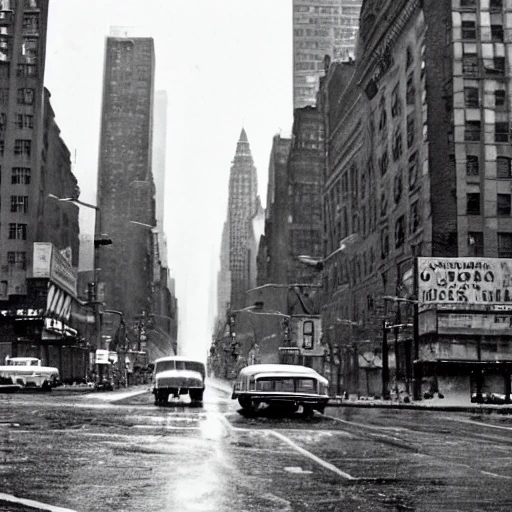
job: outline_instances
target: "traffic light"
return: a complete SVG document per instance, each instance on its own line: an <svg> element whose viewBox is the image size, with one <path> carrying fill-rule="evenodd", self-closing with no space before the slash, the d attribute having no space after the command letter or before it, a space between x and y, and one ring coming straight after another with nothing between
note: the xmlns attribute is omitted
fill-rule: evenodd
<svg viewBox="0 0 512 512"><path fill-rule="evenodd" d="M233 315L232 314L229 318L228 322L229 326L229 332L231 337L234 338L236 337L235 324L235 316Z"/></svg>
<svg viewBox="0 0 512 512"><path fill-rule="evenodd" d="M303 322L303 348L309 350L313 349L314 343L314 321L308 320Z"/></svg>
<svg viewBox="0 0 512 512"><path fill-rule="evenodd" d="M283 332L283 336L285 340L289 340L290 338L290 321L289 317L285 317L282 322Z"/></svg>

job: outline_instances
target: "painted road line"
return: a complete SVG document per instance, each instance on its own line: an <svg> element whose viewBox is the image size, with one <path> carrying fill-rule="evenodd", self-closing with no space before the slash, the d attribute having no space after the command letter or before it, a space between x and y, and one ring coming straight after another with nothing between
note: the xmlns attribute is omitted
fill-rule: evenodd
<svg viewBox="0 0 512 512"><path fill-rule="evenodd" d="M1 501L23 505L31 507L39 510L51 512L77 512L71 509L46 504L33 500L21 498L11 495L0 492L0 504Z"/></svg>
<svg viewBox="0 0 512 512"><path fill-rule="evenodd" d="M347 473L341 470L332 464L318 457L312 453L298 445L290 439L278 432L271 430L266 430L279 439L293 447L297 451L306 457L312 460L326 469L339 475L346 479L351 480L355 480L355 478Z"/></svg>
<svg viewBox="0 0 512 512"><path fill-rule="evenodd" d="M508 427L499 425L494 425L467 419L461 418L457 418L447 417L446 419L451 421L455 421L463 423L472 424L490 428L498 429L503 430L512 431L512 427Z"/></svg>

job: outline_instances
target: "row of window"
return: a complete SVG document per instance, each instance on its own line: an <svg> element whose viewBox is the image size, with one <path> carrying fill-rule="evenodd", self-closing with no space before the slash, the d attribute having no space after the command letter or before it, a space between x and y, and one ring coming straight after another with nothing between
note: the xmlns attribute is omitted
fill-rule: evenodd
<svg viewBox="0 0 512 512"><path fill-rule="evenodd" d="M17 77L33 77L37 76L37 65L34 63L17 63ZM6 79L10 78L10 62L0 61L0 78Z"/></svg>
<svg viewBox="0 0 512 512"><path fill-rule="evenodd" d="M35 97L35 90L32 88L18 88L17 93L17 103L21 105L33 105ZM9 93L9 88L0 88L0 104L4 105L8 103Z"/></svg>
<svg viewBox="0 0 512 512"><path fill-rule="evenodd" d="M460 2L460 7L463 8L476 8L477 4L479 3L478 0L459 0ZM489 7L491 10L495 10L502 9L503 7L503 0L489 0Z"/></svg>
<svg viewBox="0 0 512 512"><path fill-rule="evenodd" d="M506 179L512 178L512 159L507 157L497 157L496 162L496 168L497 178ZM478 176L480 172L479 157L474 155L467 155L466 160L466 172L467 176Z"/></svg>
<svg viewBox="0 0 512 512"><path fill-rule="evenodd" d="M462 21L461 34L462 32L462 39L467 40L472 40L472 41L477 39L477 30L476 21ZM502 24L490 24L491 34L491 40L494 42L504 42L504 30Z"/></svg>
<svg viewBox="0 0 512 512"><path fill-rule="evenodd" d="M468 142L477 142L481 141L481 121L465 121L464 140ZM510 131L508 122L495 122L494 125L494 143L508 143L510 139Z"/></svg>
<svg viewBox="0 0 512 512"><path fill-rule="evenodd" d="M479 108L480 104L479 89L476 87L464 87L464 96L465 106L469 108ZM507 103L506 98L506 89L500 90L494 90L494 105L496 108L505 107Z"/></svg>
<svg viewBox="0 0 512 512"><path fill-rule="evenodd" d="M512 214L512 195L508 194L498 193L497 196L496 206L497 216L502 217L510 217ZM478 192L474 193L467 193L466 198L466 209L467 215L481 215L481 194Z"/></svg>

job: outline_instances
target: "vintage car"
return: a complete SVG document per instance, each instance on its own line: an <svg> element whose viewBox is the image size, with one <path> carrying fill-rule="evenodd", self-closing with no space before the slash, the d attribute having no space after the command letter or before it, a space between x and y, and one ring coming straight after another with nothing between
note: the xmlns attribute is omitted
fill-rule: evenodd
<svg viewBox="0 0 512 512"><path fill-rule="evenodd" d="M233 390L232 398L238 400L243 409L253 411L263 406L269 406L284 412L295 412L302 406L304 415L311 416L314 410L323 413L329 399L328 392L328 380L311 368L299 365L277 364L258 364L245 367L240 371Z"/></svg>
<svg viewBox="0 0 512 512"><path fill-rule="evenodd" d="M155 405L168 402L169 396L178 397L181 395L189 394L191 400L195 402L201 402L203 399L203 394L205 387L205 378L206 370L203 362L182 356L172 356L158 359L155 361L153 375L153 387L152 391L155 396Z"/></svg>
<svg viewBox="0 0 512 512"><path fill-rule="evenodd" d="M56 367L42 366L40 359L32 357L12 357L6 356L5 365L0 366L0 385L17 385L23 388L38 388L49 391L54 387L60 384L60 376L59 371Z"/></svg>

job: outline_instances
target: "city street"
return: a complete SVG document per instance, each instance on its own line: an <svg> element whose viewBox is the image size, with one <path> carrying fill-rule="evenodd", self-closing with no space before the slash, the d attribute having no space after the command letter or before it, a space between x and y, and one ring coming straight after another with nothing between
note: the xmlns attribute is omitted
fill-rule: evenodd
<svg viewBox="0 0 512 512"><path fill-rule="evenodd" d="M106 393L56 389L52 393L0 395L1 419L0 511L67 510L88 511L201 511L224 512L261 511L339 511L412 510L509 511L512 498L512 418L494 413L483 416L432 411L414 411L334 407L327 409L325 416L303 417L299 414L285 418L262 413L254 417L242 417L237 403L224 390L207 387L203 406L192 406L187 398L156 408L146 386ZM33 501L16 502L16 498Z"/></svg>

